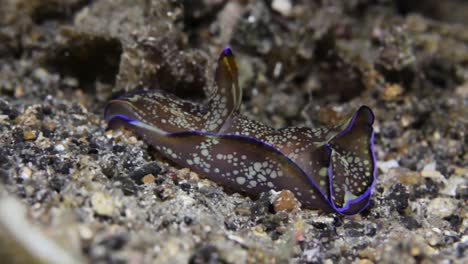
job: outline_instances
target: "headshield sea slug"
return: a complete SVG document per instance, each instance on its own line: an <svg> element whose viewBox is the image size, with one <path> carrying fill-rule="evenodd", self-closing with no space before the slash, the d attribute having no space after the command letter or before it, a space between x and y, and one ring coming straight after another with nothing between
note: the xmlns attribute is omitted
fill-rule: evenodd
<svg viewBox="0 0 468 264"><path fill-rule="evenodd" d="M362 105L345 123L335 126L312 129L305 127L293 127L277 130L258 122L250 120L239 114L242 95L242 91L238 84L237 67L234 56L230 48L226 48L219 57L215 78L216 86L205 104L196 104L159 91L142 92L129 94L109 102L105 110L105 117L111 127L121 125L140 136L168 158L182 166L187 167L231 190L254 197L270 189L279 190L286 189L292 191L304 207L348 215L357 214L368 206L375 179L376 169L374 149L373 114L370 108Z"/></svg>

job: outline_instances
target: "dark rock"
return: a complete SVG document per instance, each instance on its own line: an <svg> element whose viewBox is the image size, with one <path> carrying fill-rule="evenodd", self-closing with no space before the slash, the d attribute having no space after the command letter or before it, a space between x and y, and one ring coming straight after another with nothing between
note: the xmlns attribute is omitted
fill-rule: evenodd
<svg viewBox="0 0 468 264"><path fill-rule="evenodd" d="M49 185L51 189L56 191L56 192L60 193L60 191L64 188L66 184L66 180L58 176L54 176L56 177L52 177L49 181Z"/></svg>
<svg viewBox="0 0 468 264"><path fill-rule="evenodd" d="M274 212L272 204L270 202L270 194L268 193L262 193L258 199L253 203L250 209L252 216L252 217L257 218L261 217L267 214L272 213Z"/></svg>
<svg viewBox="0 0 468 264"><path fill-rule="evenodd" d="M434 198L436 197L439 191L439 187L437 183L435 183L432 179L426 178L425 180L424 178L424 183L415 187L413 193L415 198L427 197Z"/></svg>
<svg viewBox="0 0 468 264"><path fill-rule="evenodd" d="M456 78L453 73L452 64L444 60L437 59L433 59L429 61L423 66L427 67L423 70L425 71L427 80L432 84L434 88L455 88L455 80ZM450 78L446 77L450 76Z"/></svg>
<svg viewBox="0 0 468 264"><path fill-rule="evenodd" d="M158 176L161 171L161 167L155 162L151 162L145 164L136 170L130 173L128 176L131 179L137 184L139 185L143 184L143 177L149 174L151 174L156 177L157 176Z"/></svg>
<svg viewBox="0 0 468 264"><path fill-rule="evenodd" d="M82 8L84 6L89 3L89 0L67 0L63 1L31 1L28 7L29 14L35 23L43 23L48 20L62 20L71 19L75 12Z"/></svg>
<svg viewBox="0 0 468 264"><path fill-rule="evenodd" d="M395 183L397 184L392 185L389 191L389 194L387 194L386 199L388 200L389 204L393 210L395 210L400 214L404 214L404 210L409 206L409 201L408 201L410 196L409 193L403 184L399 183Z"/></svg>
<svg viewBox="0 0 468 264"><path fill-rule="evenodd" d="M159 198L163 201L170 199L172 199L174 196L174 190L167 184L162 184L155 187L154 192L158 198Z"/></svg>
<svg viewBox="0 0 468 264"><path fill-rule="evenodd" d="M419 164L421 160L424 160L424 156L430 151L428 147L420 145L416 145L408 149L408 154L404 155L400 160L400 165L408 168L412 170L418 170L423 169L418 167L418 163Z"/></svg>
<svg viewBox="0 0 468 264"><path fill-rule="evenodd" d="M0 170L0 181L4 184L8 184L12 181L11 180L10 176L7 170L1 169Z"/></svg>
<svg viewBox="0 0 468 264"><path fill-rule="evenodd" d="M7 100L0 99L0 114L6 115L10 115L12 111L12 109L10 105Z"/></svg>
<svg viewBox="0 0 468 264"><path fill-rule="evenodd" d="M74 166L74 164L72 161L68 160L59 160L56 162L54 162L54 168L55 168L57 172L67 175L70 173L70 168L71 170Z"/></svg>
<svg viewBox="0 0 468 264"><path fill-rule="evenodd" d="M184 216L183 220L186 225L191 225L193 223L193 219L192 218L188 216Z"/></svg>
<svg viewBox="0 0 468 264"><path fill-rule="evenodd" d="M138 186L130 179L128 177L120 176L116 176L118 177L114 177L113 180L119 188L121 188L124 194L128 196L136 194L138 190Z"/></svg>
<svg viewBox="0 0 468 264"><path fill-rule="evenodd" d="M258 217L256 220L257 222L263 224L264 227L266 232L269 232L270 236L278 236L283 234L286 230L284 229L284 225L287 221L289 216L287 212L279 212L275 214L269 214L265 216L261 217Z"/></svg>
<svg viewBox="0 0 468 264"><path fill-rule="evenodd" d="M184 20L185 30L195 31L200 25L209 24L215 19L217 14L225 4L227 0L215 1L193 0L184 0Z"/></svg>
<svg viewBox="0 0 468 264"><path fill-rule="evenodd" d="M10 166L11 164L11 162L9 158L8 157L7 151L1 148L0 149L0 168L6 168Z"/></svg>
<svg viewBox="0 0 468 264"><path fill-rule="evenodd" d="M363 230L362 230L351 229L346 231L346 235L350 237L357 237L364 236L365 234Z"/></svg>
<svg viewBox="0 0 468 264"><path fill-rule="evenodd" d="M135 168L135 164L134 163L131 159L130 157L126 157L129 158L125 160L123 164L123 167L128 170L133 170Z"/></svg>
<svg viewBox="0 0 468 264"><path fill-rule="evenodd" d="M344 229L345 227L346 235L348 236L355 237L364 236L365 234L365 228L364 224L362 224L356 221L349 221L351 222L346 222L343 226Z"/></svg>
<svg viewBox="0 0 468 264"><path fill-rule="evenodd" d="M468 243L459 243L456 248L456 254L458 258L461 258L466 257L465 254L466 250L467 252L468 247Z"/></svg>
<svg viewBox="0 0 468 264"><path fill-rule="evenodd" d="M112 150L115 154L123 152L126 150L126 146L122 145L114 145L113 147L112 145Z"/></svg>
<svg viewBox="0 0 468 264"><path fill-rule="evenodd" d="M468 23L468 19L465 14L468 12L468 8L463 0L449 0L442 2L435 0L417 0L413 1L397 0L395 2L397 7L400 12L404 14L413 13L418 13L431 18L440 20L444 21L453 22L464 24Z"/></svg>
<svg viewBox="0 0 468 264"><path fill-rule="evenodd" d="M352 246L354 250L362 250L368 247L369 246L369 242L365 241L359 241L358 243Z"/></svg>
<svg viewBox="0 0 468 264"><path fill-rule="evenodd" d="M87 153L91 155L92 155L95 154L93 155L99 154L99 150L96 148L90 148Z"/></svg>
<svg viewBox="0 0 468 264"><path fill-rule="evenodd" d="M335 236L336 238L337 233L336 228L332 227L319 232L318 237L319 238L325 243L330 243Z"/></svg>
<svg viewBox="0 0 468 264"><path fill-rule="evenodd" d="M272 20L271 14L266 7L264 2L258 0L245 14L246 18L250 16L257 18L254 23L250 23L245 19L240 19L235 29L233 41L235 45L249 52L249 53L266 54L270 53L273 48L273 34L272 29L275 25Z"/></svg>
<svg viewBox="0 0 468 264"><path fill-rule="evenodd" d="M333 223L334 226L339 227L343 225L343 217L337 214L336 213L333 217L334 220Z"/></svg>
<svg viewBox="0 0 468 264"><path fill-rule="evenodd" d="M279 239L283 233L281 232L279 232L275 230L271 232L270 231L270 235L269 233L271 239L274 241Z"/></svg>
<svg viewBox="0 0 468 264"><path fill-rule="evenodd" d="M53 108L51 106L47 105L43 105L41 109L42 113L47 116L51 115L53 112Z"/></svg>
<svg viewBox="0 0 468 264"><path fill-rule="evenodd" d="M137 42L134 46L126 48L122 57L122 61L120 65L118 83L118 89L126 90L155 89L162 89L183 98L203 98L204 88L208 82L205 75L206 66L208 62L205 55L200 51L179 51L178 40L172 36L168 37L165 36L160 38L143 39Z"/></svg>
<svg viewBox="0 0 468 264"><path fill-rule="evenodd" d="M15 128L12 133L13 138L16 143L20 143L23 142L23 129L19 128Z"/></svg>
<svg viewBox="0 0 468 264"><path fill-rule="evenodd" d="M100 147L97 143L91 142L89 145L88 155L89 154L98 154L99 152Z"/></svg>
<svg viewBox="0 0 468 264"><path fill-rule="evenodd" d="M54 135L53 131L50 130L46 128L43 128L42 131L41 130L43 136L49 138L53 137Z"/></svg>
<svg viewBox="0 0 468 264"><path fill-rule="evenodd" d="M116 235L112 235L103 239L99 244L104 246L109 249L113 251L116 251L121 249L128 243L129 239L128 235L126 234L114 234Z"/></svg>
<svg viewBox="0 0 468 264"><path fill-rule="evenodd" d="M443 219L449 222L454 230L459 230L460 226L462 222L462 218L460 216L453 214L449 216L444 218Z"/></svg>
<svg viewBox="0 0 468 264"><path fill-rule="evenodd" d="M317 222L313 221L315 222L311 222L311 225L318 229L323 230L327 229L330 226L325 223L321 222Z"/></svg>
<svg viewBox="0 0 468 264"><path fill-rule="evenodd" d="M164 217L161 222L160 229L164 229L168 227L173 223L176 221L172 218Z"/></svg>
<svg viewBox="0 0 468 264"><path fill-rule="evenodd" d="M105 160L101 166L101 170L103 174L109 178L111 178L119 174L117 166L118 162L116 156L115 158L114 156L110 158Z"/></svg>
<svg viewBox="0 0 468 264"><path fill-rule="evenodd" d="M465 184L465 186L463 185L461 185L457 187L456 192L456 198L459 199L465 200L468 199L468 189Z"/></svg>
<svg viewBox="0 0 468 264"><path fill-rule="evenodd" d="M321 242L315 239L311 239L311 240L306 241L300 246L304 249L304 253L301 258L301 262L299 263L315 263L320 264L324 263L323 258L324 260L324 254L327 250ZM339 256L328 256L330 259L330 257L334 260L333 263L337 263L342 258Z"/></svg>
<svg viewBox="0 0 468 264"><path fill-rule="evenodd" d="M320 231L318 233L318 238L327 238L323 240L330 242L328 240L336 235L336 227L334 224L334 222L325 222L317 220L314 220L310 222L309 223Z"/></svg>
<svg viewBox="0 0 468 264"><path fill-rule="evenodd" d="M204 245L195 250L195 251L192 255L189 260L189 264L211 264L228 263L222 259L221 258L217 248L211 245Z"/></svg>
<svg viewBox="0 0 468 264"><path fill-rule="evenodd" d="M414 218L410 216L402 216L400 219L400 220L406 228L410 230L414 230L421 227L422 225Z"/></svg>
<svg viewBox="0 0 468 264"><path fill-rule="evenodd" d="M92 84L96 81L113 84L117 75L122 51L122 47L120 41L116 39L77 31L69 28L65 28L60 33L61 37L54 47L51 47L47 55L45 62L51 69L65 75L69 75L75 77L85 84Z"/></svg>
<svg viewBox="0 0 468 264"><path fill-rule="evenodd" d="M382 132L383 136L389 139L391 139L397 137L400 133L398 126L397 126L393 123L387 123L387 125L383 130Z"/></svg>
<svg viewBox="0 0 468 264"><path fill-rule="evenodd" d="M230 230L234 231L238 229L237 223L236 225L234 222L233 222L229 220L225 220L224 223L225 226L227 230Z"/></svg>
<svg viewBox="0 0 468 264"><path fill-rule="evenodd" d="M320 86L323 88L318 91L317 96L328 96L336 98L338 101L343 102L347 101L361 94L365 89L363 81L363 74L359 68L354 64L348 62L346 58L336 49L334 36L328 35L317 44L316 54L320 62Z"/></svg>
<svg viewBox="0 0 468 264"><path fill-rule="evenodd" d="M191 188L191 185L190 184L186 182L183 182L179 184L179 187L183 190L187 192L189 192Z"/></svg>

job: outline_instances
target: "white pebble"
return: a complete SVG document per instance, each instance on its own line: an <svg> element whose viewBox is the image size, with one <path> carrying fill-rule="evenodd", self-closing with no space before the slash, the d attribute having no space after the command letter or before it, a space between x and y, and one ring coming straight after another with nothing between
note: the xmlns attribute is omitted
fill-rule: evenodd
<svg viewBox="0 0 468 264"><path fill-rule="evenodd" d="M273 1L271 5L272 9L276 11L285 16L290 16L291 14L292 8L292 4L290 0L273 0Z"/></svg>

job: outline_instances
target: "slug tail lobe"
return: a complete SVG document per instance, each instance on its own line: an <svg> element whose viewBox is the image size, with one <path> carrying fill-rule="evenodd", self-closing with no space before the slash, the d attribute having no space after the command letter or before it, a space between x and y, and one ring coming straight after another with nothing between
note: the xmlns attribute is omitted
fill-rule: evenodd
<svg viewBox="0 0 468 264"><path fill-rule="evenodd" d="M370 108L362 105L349 121L345 129L338 133L329 143L331 150L331 162L329 179L330 181L330 201L337 211L343 214L356 214L366 208L369 202L371 191L375 182L376 164L374 149L374 134L372 126L374 120L374 116Z"/></svg>

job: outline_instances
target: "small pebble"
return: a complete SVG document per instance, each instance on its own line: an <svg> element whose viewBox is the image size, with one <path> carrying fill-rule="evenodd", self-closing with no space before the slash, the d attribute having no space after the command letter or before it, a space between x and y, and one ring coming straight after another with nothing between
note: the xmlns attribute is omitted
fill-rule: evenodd
<svg viewBox="0 0 468 264"><path fill-rule="evenodd" d="M447 217L455 213L458 207L454 200L450 198L446 198L438 197L436 198L430 202L426 209L427 214L433 215L442 218Z"/></svg>
<svg viewBox="0 0 468 264"><path fill-rule="evenodd" d="M339 109L332 107L326 107L326 106L320 108L318 115L319 122L323 124L337 124L343 121L344 120L344 116L342 111L338 108Z"/></svg>
<svg viewBox="0 0 468 264"><path fill-rule="evenodd" d="M372 260L366 259L361 259L356 263L363 264L371 264L375 262L370 261Z"/></svg>
<svg viewBox="0 0 468 264"><path fill-rule="evenodd" d="M36 134L34 132L30 131L24 131L23 134L23 139L27 141L28 140L32 140L36 139Z"/></svg>
<svg viewBox="0 0 468 264"><path fill-rule="evenodd" d="M2 115L4 114L0 115L0 123L1 123L9 119L8 115Z"/></svg>
<svg viewBox="0 0 468 264"><path fill-rule="evenodd" d="M419 173L406 169L402 167L397 167L399 168L391 168L389 172L389 176L391 174L397 178L400 182L406 185L418 185L422 183L423 178L422 177L421 178Z"/></svg>
<svg viewBox="0 0 468 264"><path fill-rule="evenodd" d="M392 85L385 86L383 91L382 94L382 99L389 101L395 100L398 96L402 94L404 90L403 89L400 85L396 84L390 84Z"/></svg>
<svg viewBox="0 0 468 264"><path fill-rule="evenodd" d="M279 193L279 194L275 195L273 199L274 199L273 204L275 212L285 211L288 212L294 212L299 211L300 207L300 203L296 198L292 192L288 190L284 190Z"/></svg>
<svg viewBox="0 0 468 264"><path fill-rule="evenodd" d="M143 165L139 168L138 169L131 172L128 176L128 177L132 179L135 183L140 185L146 183L154 182L155 178L155 176L159 174L161 170L160 166L155 162L150 162L148 163ZM151 177L148 176L153 176L151 180ZM117 144L114 148L118 146Z"/></svg>
<svg viewBox="0 0 468 264"><path fill-rule="evenodd" d="M149 174L145 175L142 179L143 183L146 184L153 183L155 180L155 176L152 174Z"/></svg>
<svg viewBox="0 0 468 264"><path fill-rule="evenodd" d="M421 252L420 248L416 247L412 247L410 250L410 254L413 256L417 256L421 254Z"/></svg>
<svg viewBox="0 0 468 264"><path fill-rule="evenodd" d="M407 127L412 123L414 118L410 115L402 115L401 120L400 118L400 123L402 127Z"/></svg>
<svg viewBox="0 0 468 264"><path fill-rule="evenodd" d="M171 186L166 184L162 184L155 187L154 192L162 201L165 201L174 197L175 193L175 191L170 187Z"/></svg>
<svg viewBox="0 0 468 264"><path fill-rule="evenodd" d="M435 181L435 182L444 183L446 182L446 180L444 176L438 171L436 169L436 164L435 162L431 162L431 163L426 164L421 172L421 176L427 178L429 178Z"/></svg>
<svg viewBox="0 0 468 264"><path fill-rule="evenodd" d="M292 4L290 0L273 0L272 4L271 5L272 9L285 16L290 16L291 14L292 8Z"/></svg>
<svg viewBox="0 0 468 264"><path fill-rule="evenodd" d="M46 69L42 68L36 68L33 72L33 76L42 82L47 82L49 79L49 73Z"/></svg>
<svg viewBox="0 0 468 264"><path fill-rule="evenodd" d="M24 88L21 86L17 86L14 91L14 96L17 98L24 96Z"/></svg>
<svg viewBox="0 0 468 264"><path fill-rule="evenodd" d="M391 168L395 168L400 166L398 162L399 161L393 160L390 160L386 161L381 161L377 162L377 166L383 173L387 173Z"/></svg>
<svg viewBox="0 0 468 264"><path fill-rule="evenodd" d="M133 182L130 178L122 176L118 176L114 178L115 186L115 187L120 188L123 192L123 194L127 196L131 195L135 195L138 191L137 185Z"/></svg>
<svg viewBox="0 0 468 264"><path fill-rule="evenodd" d="M22 167L20 170L19 175L19 177L23 179L27 179L31 178L32 174L32 170L30 168L26 167Z"/></svg>
<svg viewBox="0 0 468 264"><path fill-rule="evenodd" d="M60 144L59 144L55 146L55 150L61 152L65 150L66 149L64 145Z"/></svg>
<svg viewBox="0 0 468 264"><path fill-rule="evenodd" d="M442 194L450 196L455 197L457 193L457 189L460 188L465 188L466 190L468 181L467 179L462 177L463 176L451 176L445 185L445 189L444 187L440 192Z"/></svg>
<svg viewBox="0 0 468 264"><path fill-rule="evenodd" d="M91 200L92 207L95 212L99 215L104 216L112 216L113 212L114 212L115 208L114 202L110 196L104 193L100 192L97 192L92 195Z"/></svg>
<svg viewBox="0 0 468 264"><path fill-rule="evenodd" d="M27 108L24 113L16 118L15 121L17 124L26 126L31 127L35 127L38 125L39 121L36 115L37 113L36 109L31 107L29 108Z"/></svg>
<svg viewBox="0 0 468 264"><path fill-rule="evenodd" d="M468 82L466 82L456 88L455 90L455 94L457 94L459 96L466 98L468 97Z"/></svg>
<svg viewBox="0 0 468 264"><path fill-rule="evenodd" d="M57 126L55 123L51 122L45 122L45 124L44 122L42 126L44 126L42 127L50 131L56 131L54 130L58 127Z"/></svg>

